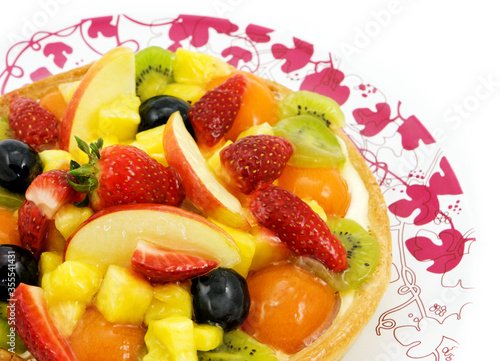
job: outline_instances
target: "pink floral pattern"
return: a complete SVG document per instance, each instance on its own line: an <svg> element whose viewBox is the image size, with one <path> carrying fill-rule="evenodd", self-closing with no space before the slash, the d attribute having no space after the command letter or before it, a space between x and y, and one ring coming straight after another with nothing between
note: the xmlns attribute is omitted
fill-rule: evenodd
<svg viewBox="0 0 500 361"><path fill-rule="evenodd" d="M310 43L270 29L252 24L238 25L226 19L181 14L172 18L140 20L124 15L115 15L82 20L57 32L38 32L31 38L13 45L7 52L0 73L1 92L5 93L33 81L95 60L112 47L125 45L137 50L149 45L156 45L173 50L183 47L213 54L240 68L279 82L295 90L311 90L333 98L341 105L346 117L346 132L357 146L378 180L388 205L393 239L393 256L392 281L376 315L344 360L399 360L448 361L460 354L461 343L466 342L459 332L467 318L474 281L466 270L472 254L470 246L475 242L474 231L468 223L460 185L448 161L429 132L415 115L407 115L402 102L386 98L383 92L351 70L342 66L339 59Z"/></svg>

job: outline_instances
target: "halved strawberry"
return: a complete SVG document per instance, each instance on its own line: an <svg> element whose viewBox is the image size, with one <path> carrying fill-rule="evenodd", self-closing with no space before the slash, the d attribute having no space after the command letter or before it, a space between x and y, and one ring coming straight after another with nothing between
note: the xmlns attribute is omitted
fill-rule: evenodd
<svg viewBox="0 0 500 361"><path fill-rule="evenodd" d="M47 218L52 219L55 214L62 205L79 200L81 194L76 191L68 182L68 170L51 170L41 174L35 178L26 191L25 198L33 203L40 208Z"/></svg>
<svg viewBox="0 0 500 361"><path fill-rule="evenodd" d="M179 206L185 198L185 193L179 175L173 167L165 167L142 150L134 146L117 144L106 147L101 150L103 144L101 139L89 145L78 138L78 145L89 157L89 163L81 166L74 166L70 173L78 182L70 181L68 182L78 191L89 195L90 206L96 211L116 205L139 203L152 203Z"/></svg>
<svg viewBox="0 0 500 361"><path fill-rule="evenodd" d="M9 125L13 132L15 138L28 144L38 151L53 148L58 141L59 135L60 123L54 115L36 101L28 97L21 96L13 99L10 104Z"/></svg>
<svg viewBox="0 0 500 361"><path fill-rule="evenodd" d="M152 243L140 240L137 245L132 257L132 264L135 270L142 274L152 282L164 283L169 282L178 282L202 275L217 267L217 262L193 255L181 252L173 251Z"/></svg>
<svg viewBox="0 0 500 361"><path fill-rule="evenodd" d="M221 165L221 175L228 185L233 185L243 193L248 194L271 184L281 175L286 164L290 158L293 152L293 146L289 141L282 137L262 134L244 137L222 149L220 153Z"/></svg>
<svg viewBox="0 0 500 361"><path fill-rule="evenodd" d="M18 229L21 242L24 247L32 252L36 259L38 259L45 246L49 230L49 226L51 221L36 204L26 199L25 199L18 211Z"/></svg>
<svg viewBox="0 0 500 361"><path fill-rule="evenodd" d="M219 143L232 126L240 108L247 80L243 74L236 74L217 87L209 91L189 109L188 116L193 126L197 142L200 147L206 147L210 148Z"/></svg>
<svg viewBox="0 0 500 361"><path fill-rule="evenodd" d="M250 203L250 209L260 225L272 231L285 243L298 254L312 256L324 263L330 269L337 272L347 269L347 256L346 251L341 242L331 232L327 224L303 201L297 196L287 190L271 185L256 192Z"/></svg>
<svg viewBox="0 0 500 361"><path fill-rule="evenodd" d="M46 300L42 288L21 283L16 289L13 294L10 308L15 310L15 327L16 331L29 351L37 361L66 361L77 360L66 341L60 334L48 313Z"/></svg>

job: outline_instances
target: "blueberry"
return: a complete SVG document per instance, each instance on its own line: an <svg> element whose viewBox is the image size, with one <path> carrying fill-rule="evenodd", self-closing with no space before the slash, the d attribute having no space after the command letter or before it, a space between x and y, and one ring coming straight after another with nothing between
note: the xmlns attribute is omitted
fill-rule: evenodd
<svg viewBox="0 0 500 361"><path fill-rule="evenodd" d="M141 121L138 128L139 132L153 128L165 124L174 112L179 111L188 130L194 138L194 131L188 116L188 111L190 107L190 104L181 99L172 96L164 95L158 95L160 96L155 96L145 101L140 105L139 110Z"/></svg>
<svg viewBox="0 0 500 361"><path fill-rule="evenodd" d="M0 245L0 302L6 302L10 297L10 295L19 284L23 283L31 285L37 285L39 276L38 269L38 265L36 260L31 252L24 248L16 245L2 244L4 245Z"/></svg>
<svg viewBox="0 0 500 361"><path fill-rule="evenodd" d="M196 278L192 280L191 290L193 301L193 308L196 322L201 323L205 323L218 325L226 331L234 329L241 325L248 315L250 304L250 297L246 281L243 277L233 270L225 268L218 268L204 275Z"/></svg>
<svg viewBox="0 0 500 361"><path fill-rule="evenodd" d="M42 165L38 153L28 145L21 141L13 139L5 139L0 141L0 186L16 193L24 193L32 180L42 172Z"/></svg>

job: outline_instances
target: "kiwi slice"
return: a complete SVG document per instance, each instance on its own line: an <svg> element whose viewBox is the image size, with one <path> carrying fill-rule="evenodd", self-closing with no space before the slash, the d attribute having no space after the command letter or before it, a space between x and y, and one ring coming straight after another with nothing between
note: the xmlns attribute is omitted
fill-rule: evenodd
<svg viewBox="0 0 500 361"><path fill-rule="evenodd" d="M332 287L339 291L344 291L357 288L371 276L378 264L380 253L380 246L377 240L372 236L359 224L353 220L341 218L328 219L327 224L332 232L342 243L346 250L348 258L348 269L341 273L333 273L332 283Z"/></svg>
<svg viewBox="0 0 500 361"><path fill-rule="evenodd" d="M12 137L12 132L9 125L7 117L0 117L0 140L7 139L11 139Z"/></svg>
<svg viewBox="0 0 500 361"><path fill-rule="evenodd" d="M210 351L198 352L199 361L227 361L231 360L238 361L271 361L278 360L271 348L258 342L246 333L240 330L234 330L224 334L223 343L222 345L215 349Z"/></svg>
<svg viewBox="0 0 500 361"><path fill-rule="evenodd" d="M136 82L136 93L142 102L154 96L162 94L162 92L166 85L173 82L172 66L174 55L174 53L170 51L157 46L151 46L141 50L135 54Z"/></svg>
<svg viewBox="0 0 500 361"><path fill-rule="evenodd" d="M281 120L293 116L306 114L317 117L325 123L327 127L343 127L345 124L345 117L340 107L336 101L326 96L309 91L303 90L290 93L281 100L279 104L279 115Z"/></svg>
<svg viewBox="0 0 500 361"><path fill-rule="evenodd" d="M13 211L17 210L22 204L24 200L24 195L20 193L15 193L8 190L0 186L0 207L3 208Z"/></svg>
<svg viewBox="0 0 500 361"><path fill-rule="evenodd" d="M290 165L298 167L312 168L317 167L334 167L341 168L345 162L346 158L339 141L337 137L329 128L325 127L323 122L319 118L309 115L300 115L287 118L280 121L274 126L274 131L275 135L281 136L289 140L294 145L294 152L289 161Z"/></svg>

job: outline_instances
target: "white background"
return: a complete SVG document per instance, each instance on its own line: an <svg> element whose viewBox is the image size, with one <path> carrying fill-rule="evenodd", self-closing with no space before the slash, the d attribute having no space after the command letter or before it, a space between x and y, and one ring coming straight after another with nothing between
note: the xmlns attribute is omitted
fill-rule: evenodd
<svg viewBox="0 0 500 361"><path fill-rule="evenodd" d="M499 150L500 58L500 22L495 0L368 0L348 1L292 0L286 1L256 0L136 1L18 0L4 5L0 15L0 55L4 56L7 49L12 45L8 36L30 37L35 30L58 30L83 18L121 13L137 18L153 13L170 14L180 13L224 17L236 22L251 23L286 32L345 58L349 68L368 79L387 94L404 101L406 109L411 110L438 139L464 190L466 209L475 224L477 241L471 249L476 255L476 268L469 270L477 277L478 297L475 303L478 314L474 322L467 326L461 346L466 353L459 360L478 360L489 359L497 353L499 312L497 287L500 251L500 238L498 234L500 199L498 189ZM494 326L495 333L488 331Z"/></svg>

